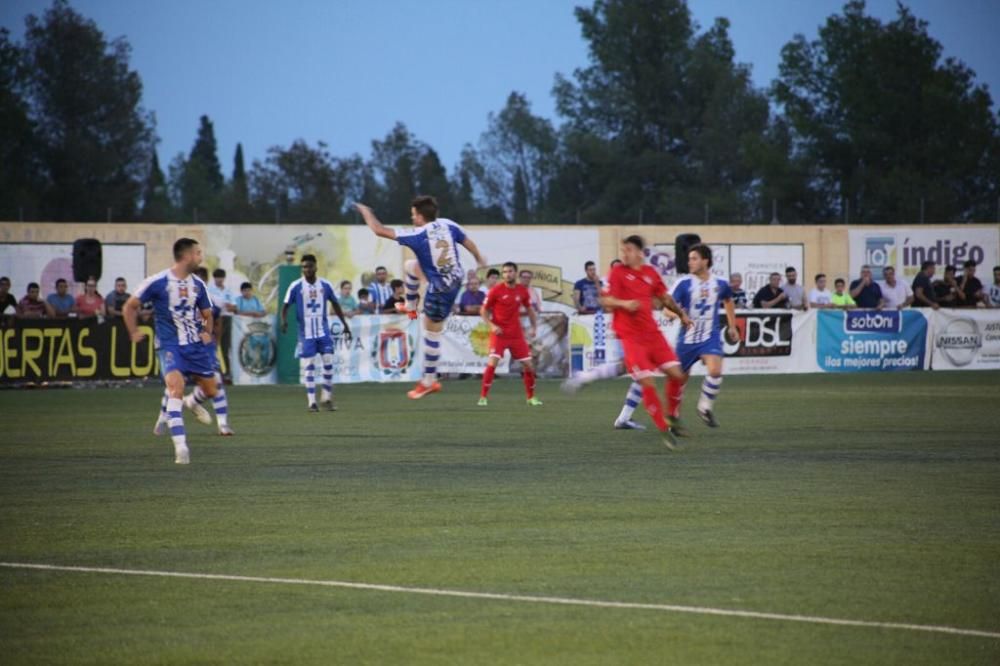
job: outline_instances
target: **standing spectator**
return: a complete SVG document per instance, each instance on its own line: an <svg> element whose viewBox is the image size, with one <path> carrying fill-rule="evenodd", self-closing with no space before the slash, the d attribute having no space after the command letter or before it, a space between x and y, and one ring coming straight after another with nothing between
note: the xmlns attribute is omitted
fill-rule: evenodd
<svg viewBox="0 0 1000 666"><path fill-rule="evenodd" d="M27 290L26 294L19 302L17 308L17 316L23 318L32 318L55 317L55 312L52 306L48 303L40 298L40 288L37 283L33 282L27 285Z"/></svg>
<svg viewBox="0 0 1000 666"><path fill-rule="evenodd" d="M530 307L537 313L541 311L542 303L542 298L540 290L531 286L533 278L533 272L529 270L525 269L520 271L519 276L519 282L528 290L530 298Z"/></svg>
<svg viewBox="0 0 1000 666"><path fill-rule="evenodd" d="M77 296L76 301L76 310L79 317L93 317L98 316L103 317L105 314L104 298L97 292L97 281L95 277L91 276L86 280L84 293Z"/></svg>
<svg viewBox="0 0 1000 666"><path fill-rule="evenodd" d="M125 278L119 277L115 279L114 292L109 293L105 299L105 309L107 317L112 318L121 317L124 304L131 295L127 292L127 284Z"/></svg>
<svg viewBox="0 0 1000 666"><path fill-rule="evenodd" d="M337 298L346 317L352 317L359 314L357 299L352 295L352 283L348 280L343 280L339 285L339 294L337 294Z"/></svg>
<svg viewBox="0 0 1000 666"><path fill-rule="evenodd" d="M364 315L371 315L376 313L376 304L371 300L370 291L366 288L361 288L358 292L358 313Z"/></svg>
<svg viewBox="0 0 1000 666"><path fill-rule="evenodd" d="M833 307L832 296L830 292L826 289L827 279L825 274L821 273L815 276L815 287L809 292L809 304L811 308L826 309Z"/></svg>
<svg viewBox="0 0 1000 666"><path fill-rule="evenodd" d="M392 279L389 284L391 290L390 295L382 304L381 311L384 314L395 314L404 312L406 302L405 295L405 283L399 279Z"/></svg>
<svg viewBox="0 0 1000 666"><path fill-rule="evenodd" d="M808 303L803 286L797 283L797 270L793 267L786 267L785 273L786 281L782 288L787 297L786 302L788 308L800 310L808 310Z"/></svg>
<svg viewBox="0 0 1000 666"><path fill-rule="evenodd" d="M957 304L961 307L977 307L980 302L986 302L986 296L983 291L983 286L981 282L975 275L977 265L975 261L969 260L963 264L963 275L958 284L957 296L959 300Z"/></svg>
<svg viewBox="0 0 1000 666"><path fill-rule="evenodd" d="M479 315L483 304L486 298L486 294L480 289L480 282L477 276L473 275L468 278L465 291L462 294L458 306L458 314L465 315Z"/></svg>
<svg viewBox="0 0 1000 666"><path fill-rule="evenodd" d="M871 268L865 264L861 269L861 274L860 278L851 282L849 289L850 295L859 308L876 309L882 309L884 302L880 287L873 279Z"/></svg>
<svg viewBox="0 0 1000 666"><path fill-rule="evenodd" d="M213 284L208 287L209 295L214 305L220 308L223 316L230 316L236 312L235 297L225 286L226 272L223 268L217 268L212 272Z"/></svg>
<svg viewBox="0 0 1000 666"><path fill-rule="evenodd" d="M483 289L484 293L488 293L500 280L500 274L499 270L495 268L492 268L487 271L485 284Z"/></svg>
<svg viewBox="0 0 1000 666"><path fill-rule="evenodd" d="M4 276L0 278L0 316L11 315L17 313L17 301L14 296L10 293L11 283L9 277Z"/></svg>
<svg viewBox="0 0 1000 666"><path fill-rule="evenodd" d="M55 292L48 295L46 299L47 303L51 306L54 312L54 316L58 318L66 318L71 314L75 314L77 310L76 301L72 295L68 293L68 283L64 278L58 278L55 283Z"/></svg>
<svg viewBox="0 0 1000 666"><path fill-rule="evenodd" d="M835 280L835 291L831 298L832 307L846 309L856 307L856 302L846 290L846 281L840 277Z"/></svg>
<svg viewBox="0 0 1000 666"><path fill-rule="evenodd" d="M956 267L949 265L945 267L943 280L938 280L933 283L934 294L938 304L942 307L946 307L953 308L959 306L958 293L958 283L956 279Z"/></svg>
<svg viewBox="0 0 1000 666"><path fill-rule="evenodd" d="M891 266L885 266L883 269L883 281L879 283L885 307L889 309L902 309L911 306L914 299L912 291L909 286L902 282L897 281L895 275L895 268Z"/></svg>
<svg viewBox="0 0 1000 666"><path fill-rule="evenodd" d="M936 264L932 261L924 261L921 265L921 270L914 278L912 285L912 290L914 298L913 307L930 307L937 310L939 307L931 279L934 275L936 270Z"/></svg>
<svg viewBox="0 0 1000 666"><path fill-rule="evenodd" d="M375 278L368 287L370 295L377 311L381 312L385 303L393 294L393 290L389 282L387 269L383 266L378 266L375 271Z"/></svg>
<svg viewBox="0 0 1000 666"><path fill-rule="evenodd" d="M595 263L588 260L585 264L585 277L579 280L574 284L573 299L574 304L580 314L593 314L600 308L599 301L601 290L601 285Z"/></svg>
<svg viewBox="0 0 1000 666"><path fill-rule="evenodd" d="M993 269L993 283L990 287L988 297L989 298L988 305L994 308L1000 308L1000 266L995 266Z"/></svg>
<svg viewBox="0 0 1000 666"><path fill-rule="evenodd" d="M758 309L776 308L785 307L787 296L780 287L781 279L781 274L774 272L769 275L769 284L758 290L755 295L753 301L753 308Z"/></svg>
<svg viewBox="0 0 1000 666"><path fill-rule="evenodd" d="M732 294L733 301L735 309L747 309L747 296L742 287L743 278L739 272L735 272L730 275L730 287Z"/></svg>
<svg viewBox="0 0 1000 666"><path fill-rule="evenodd" d="M266 313L263 305L257 296L253 292L253 288L251 282L243 282L240 288L241 294L235 301L236 314L258 318L264 317Z"/></svg>

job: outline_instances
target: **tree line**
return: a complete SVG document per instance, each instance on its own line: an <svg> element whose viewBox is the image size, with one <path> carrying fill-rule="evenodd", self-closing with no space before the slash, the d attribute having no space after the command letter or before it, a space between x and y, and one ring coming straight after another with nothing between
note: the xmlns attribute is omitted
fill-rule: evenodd
<svg viewBox="0 0 1000 666"><path fill-rule="evenodd" d="M698 26L684 0L597 0L574 11L588 49L588 62L570 74L556 74L553 89L559 124L534 114L526 95L512 91L475 142L467 144L450 173L434 150L399 123L371 145L370 156L335 156L323 142L274 146L247 168L240 144L224 174L210 117L201 116L192 148L163 167L157 160L155 116L141 105L142 79L129 65L130 47L124 38L108 40L93 21L79 14L66 0L57 0L39 16L28 15L23 42L0 30L0 218L9 220L346 223L353 220L349 202L363 200L389 219L399 216L415 193L434 193L448 215L466 223L818 223L822 222L893 223L989 221L1000 217L1000 120L989 93L965 64L943 55L927 24L901 3L890 22L867 15L863 0L850 0L811 37L796 35L782 47L778 76L766 90L753 86L750 66L736 61L728 20L719 17L707 30Z"/></svg>

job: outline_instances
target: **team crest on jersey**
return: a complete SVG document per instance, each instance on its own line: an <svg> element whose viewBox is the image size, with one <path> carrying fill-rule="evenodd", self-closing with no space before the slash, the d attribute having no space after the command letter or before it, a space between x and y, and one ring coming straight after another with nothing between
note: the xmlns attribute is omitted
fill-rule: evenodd
<svg viewBox="0 0 1000 666"><path fill-rule="evenodd" d="M270 373L275 363L277 352L275 344L271 337L271 328L269 324L261 322L253 322L247 325L247 330L239 345L238 356L241 367L249 374L255 376L264 376Z"/></svg>
<svg viewBox="0 0 1000 666"><path fill-rule="evenodd" d="M187 284L182 282L178 286L178 295L180 299L185 299L189 297L189 290Z"/></svg>
<svg viewBox="0 0 1000 666"><path fill-rule="evenodd" d="M375 336L372 346L372 358L375 365L384 377L397 379L402 377L414 363L414 356L412 352L415 346L415 341L405 330L396 328L388 328L381 331Z"/></svg>

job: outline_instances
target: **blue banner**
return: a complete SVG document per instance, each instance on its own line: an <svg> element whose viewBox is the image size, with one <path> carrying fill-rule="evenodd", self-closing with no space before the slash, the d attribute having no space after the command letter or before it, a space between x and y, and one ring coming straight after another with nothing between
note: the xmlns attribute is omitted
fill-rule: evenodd
<svg viewBox="0 0 1000 666"><path fill-rule="evenodd" d="M817 362L821 370L829 372L853 372L919 370L927 368L927 351L928 321L922 312L911 310L896 311L854 310L822 310L817 313L817 342L816 346Z"/></svg>

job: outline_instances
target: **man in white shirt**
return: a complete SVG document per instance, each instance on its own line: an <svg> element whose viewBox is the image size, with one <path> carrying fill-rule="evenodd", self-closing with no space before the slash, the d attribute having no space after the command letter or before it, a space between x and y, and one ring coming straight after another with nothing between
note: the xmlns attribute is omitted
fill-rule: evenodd
<svg viewBox="0 0 1000 666"><path fill-rule="evenodd" d="M994 308L1000 308L1000 266L995 266L993 269L993 277L994 281L992 285L990 285L987 295L988 299L988 306Z"/></svg>
<svg viewBox="0 0 1000 666"><path fill-rule="evenodd" d="M883 268L883 280L879 282L886 309L901 309L911 306L914 300L912 289L906 283L897 281L895 275L895 268L891 266L887 266Z"/></svg>
<svg viewBox="0 0 1000 666"><path fill-rule="evenodd" d="M821 273L815 276L815 287L809 292L809 306L814 308L825 309L833 307L830 293L826 288L826 284L827 280L825 274Z"/></svg>
<svg viewBox="0 0 1000 666"><path fill-rule="evenodd" d="M236 312L235 302L236 298L234 294L225 288L226 271L221 268L216 268L212 274L213 280L212 284L208 286L208 292L213 304L220 308L222 316L230 316Z"/></svg>
<svg viewBox="0 0 1000 666"><path fill-rule="evenodd" d="M782 287L783 292L787 295L786 306L792 309L803 310L808 309L808 303L806 299L806 295L803 287L797 283L797 270L793 267L787 267L785 271L786 282Z"/></svg>
<svg viewBox="0 0 1000 666"><path fill-rule="evenodd" d="M527 288L530 296L531 307L537 312L541 312L542 303L542 299L540 290L531 286L533 275L532 271L525 269L520 271L519 276L520 283Z"/></svg>

